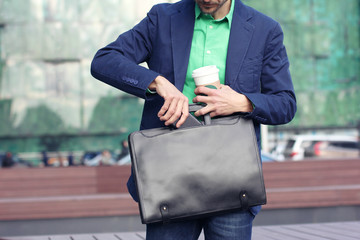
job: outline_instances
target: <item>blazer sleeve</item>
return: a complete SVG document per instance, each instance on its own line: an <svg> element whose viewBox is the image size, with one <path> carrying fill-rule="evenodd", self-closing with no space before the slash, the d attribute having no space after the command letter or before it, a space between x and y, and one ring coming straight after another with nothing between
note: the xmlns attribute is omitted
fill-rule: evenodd
<svg viewBox="0 0 360 240"><path fill-rule="evenodd" d="M98 51L97 52L91 64L91 72L92 76L101 81L128 93L142 98L146 98L146 90L149 84L160 74L137 64L147 61L151 54L153 41L156 34L157 14L156 7L153 7L144 19L130 30L122 34L113 42Z"/></svg>
<svg viewBox="0 0 360 240"><path fill-rule="evenodd" d="M279 24L276 25L269 35L265 50L261 75L261 93L244 93L253 104L255 108L248 116L258 123L273 125L284 124L290 122L293 118L296 112L296 100L292 81L289 70L289 62L284 44L283 43L283 33Z"/></svg>

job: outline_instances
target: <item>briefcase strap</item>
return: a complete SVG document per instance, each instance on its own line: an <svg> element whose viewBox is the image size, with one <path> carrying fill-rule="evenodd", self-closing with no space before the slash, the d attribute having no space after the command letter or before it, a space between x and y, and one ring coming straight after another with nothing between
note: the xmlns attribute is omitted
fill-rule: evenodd
<svg viewBox="0 0 360 240"><path fill-rule="evenodd" d="M248 195L245 191L241 191L239 196L242 209L248 209L249 205L248 200Z"/></svg>
<svg viewBox="0 0 360 240"><path fill-rule="evenodd" d="M198 104L194 103L196 104L189 104L189 112L195 112L205 107L206 105L207 104L202 104L196 103ZM205 125L210 125L211 123L211 118L209 113L203 116Z"/></svg>
<svg viewBox="0 0 360 240"><path fill-rule="evenodd" d="M169 222L170 220L169 208L167 204L161 204L160 209L160 210L162 217L162 221L165 223Z"/></svg>

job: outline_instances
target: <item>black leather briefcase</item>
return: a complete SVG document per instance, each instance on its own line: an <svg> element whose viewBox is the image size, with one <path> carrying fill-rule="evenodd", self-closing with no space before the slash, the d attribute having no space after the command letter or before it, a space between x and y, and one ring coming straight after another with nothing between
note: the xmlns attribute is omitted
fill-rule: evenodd
<svg viewBox="0 0 360 240"><path fill-rule="evenodd" d="M139 197L139 207L143 223L168 222L202 217L245 208L266 203L266 195L262 172L261 162L252 120L242 118L240 114L212 119L207 115L205 123L190 116L184 126L178 129L168 127L138 131L129 134L129 144L133 171ZM202 106L196 105L190 105L190 111L197 111Z"/></svg>

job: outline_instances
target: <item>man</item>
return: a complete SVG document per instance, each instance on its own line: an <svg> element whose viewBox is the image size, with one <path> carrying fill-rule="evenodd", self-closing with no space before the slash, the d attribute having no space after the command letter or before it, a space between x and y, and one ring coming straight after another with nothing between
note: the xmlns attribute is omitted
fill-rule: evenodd
<svg viewBox="0 0 360 240"><path fill-rule="evenodd" d="M244 5L240 0L185 0L172 4L160 4L153 7L145 18L132 29L124 33L114 42L98 51L93 61L91 70L94 77L121 90L145 99L140 129L148 129L172 124L179 119L175 126L180 127L188 116L188 101L207 103L206 107L194 114L198 116L208 113L213 117L240 112L246 113L246 117L253 120L258 141L260 146L260 124L283 124L291 121L296 111L296 101L289 71L289 63L283 41L283 33L278 23L253 9ZM147 239L197 239L203 228L207 240L227 239L251 239L252 222L261 207L255 207L247 211L239 211L198 220L167 224L148 224L147 229ZM222 85L221 89L211 89L204 87L195 88L191 74L194 69L207 65L216 65L220 70L219 74ZM128 182L129 191L135 200L139 200L135 188L134 180L131 176ZM139 66L140 62L147 62L149 69Z"/></svg>

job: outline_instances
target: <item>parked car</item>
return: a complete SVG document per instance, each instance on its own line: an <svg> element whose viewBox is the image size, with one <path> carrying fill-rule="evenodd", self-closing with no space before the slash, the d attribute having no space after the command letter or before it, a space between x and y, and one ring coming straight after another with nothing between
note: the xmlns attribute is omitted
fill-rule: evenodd
<svg viewBox="0 0 360 240"><path fill-rule="evenodd" d="M276 159L272 154L264 152L261 152L261 158L262 162L274 162L278 160Z"/></svg>
<svg viewBox="0 0 360 240"><path fill-rule="evenodd" d="M359 142L357 137L353 136L329 135L298 135L289 139L286 146L284 151L284 155L285 159L290 160L297 161L301 160L305 158L336 158L359 157Z"/></svg>
<svg viewBox="0 0 360 240"><path fill-rule="evenodd" d="M315 143L313 147L305 150L305 155L306 157L327 158L355 158L360 156L359 147L359 143L355 141L323 141Z"/></svg>

